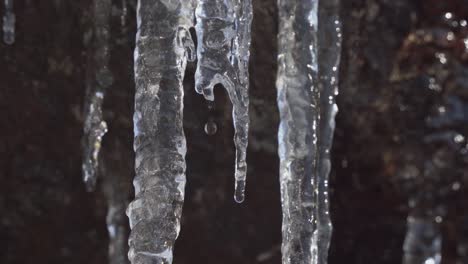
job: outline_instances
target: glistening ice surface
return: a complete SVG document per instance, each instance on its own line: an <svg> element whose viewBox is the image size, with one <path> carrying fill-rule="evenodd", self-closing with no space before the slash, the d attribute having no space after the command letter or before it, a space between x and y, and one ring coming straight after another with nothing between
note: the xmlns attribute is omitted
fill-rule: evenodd
<svg viewBox="0 0 468 264"><path fill-rule="evenodd" d="M332 228L329 214L328 185L328 176L330 169L330 151L334 127L334 119L337 109L334 98L337 94L339 56L341 47L341 27L338 17L338 1L321 2L314 0L298 0L292 1L278 0L280 21L279 36L278 74L277 78L278 100L281 121L278 135L280 162L280 177L283 213L283 225L282 229L283 239L282 250L283 264L326 264Z"/></svg>
<svg viewBox="0 0 468 264"><path fill-rule="evenodd" d="M246 155L248 140L249 117L248 112L249 100L248 93L249 81L248 68L250 39L250 29L252 18L252 5L251 0L200 0L196 10L196 30L198 42L197 53L198 61L196 75L196 92L203 94L207 100L214 100L213 87L217 84L222 84L226 89L233 106L233 116L235 132L234 139L236 150L235 173L235 193L234 197L237 202L243 202L247 170Z"/></svg>

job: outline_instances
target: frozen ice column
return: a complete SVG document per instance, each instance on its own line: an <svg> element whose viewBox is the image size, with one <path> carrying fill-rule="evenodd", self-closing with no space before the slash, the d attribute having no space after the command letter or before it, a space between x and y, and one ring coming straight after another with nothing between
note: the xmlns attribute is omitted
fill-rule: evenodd
<svg viewBox="0 0 468 264"><path fill-rule="evenodd" d="M279 0L279 45L277 86L278 92L278 103L280 114L280 125L278 137L280 162L280 176L283 216L283 224L282 228L283 240L282 246L283 264L326 264L332 229L329 212L328 177L331 165L330 153L335 123L334 119L337 111L335 100L338 90L338 71L341 47L341 27L338 17L339 1L322 1L314 0Z"/></svg>
<svg viewBox="0 0 468 264"><path fill-rule="evenodd" d="M193 44L189 32L193 22L194 7L192 1L184 0L138 0L137 21L138 28L135 53L135 75L136 87L134 121L134 147L136 156L135 165L136 176L134 180L135 200L129 205L127 212L130 222L131 232L129 240L129 258L132 264L165 264L172 263L172 250L180 229L180 218L184 199L186 142L183 130L183 87L182 83L188 58L193 59Z"/></svg>
<svg viewBox="0 0 468 264"><path fill-rule="evenodd" d="M251 0L199 0L196 12L196 30L198 42L197 52L198 62L195 80L197 92L204 95L207 100L214 100L213 89L215 84L222 84L226 89L233 106L233 118L235 131L234 140L236 151L235 174L235 192L234 197L237 202L243 202L247 170L246 155L248 140L249 117L248 113L249 99L248 94L249 80L248 69L252 13L252 5Z"/></svg>
<svg viewBox="0 0 468 264"><path fill-rule="evenodd" d="M329 203L329 175L331 168L331 151L335 126L335 117L338 111L336 100L338 93L339 71L341 56L342 34L342 28L339 15L340 5L340 0L319 0L318 33L318 57L320 105L318 143L318 154L316 180L316 199L317 235L314 242L317 246L317 263L324 264L328 263L328 253L332 232L332 223L330 218Z"/></svg>
<svg viewBox="0 0 468 264"><path fill-rule="evenodd" d="M318 47L318 0L279 0L279 32L277 88L278 92L278 104L280 115L280 124L278 138L280 162L280 176L281 196L283 215L282 231L283 239L282 248L283 264L300 264L317 263L317 231L316 198L318 190L316 180L318 152L318 142L320 103L318 84L318 59L317 55Z"/></svg>

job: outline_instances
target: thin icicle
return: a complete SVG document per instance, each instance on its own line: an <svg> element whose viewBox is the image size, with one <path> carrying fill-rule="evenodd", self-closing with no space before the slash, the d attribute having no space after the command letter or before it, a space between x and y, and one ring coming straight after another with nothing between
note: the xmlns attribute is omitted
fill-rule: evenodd
<svg viewBox="0 0 468 264"><path fill-rule="evenodd" d="M180 219L184 199L186 142L183 130L183 81L187 60L194 59L194 46L188 29L193 26L194 2L187 0L139 0L137 10L138 33L136 38L135 61L135 76L136 86L134 124L134 147L136 156L135 167L136 175L134 181L135 199L126 210L130 220L131 233L129 240L129 258L132 264L167 264L172 262L172 250L180 229Z"/></svg>
<svg viewBox="0 0 468 264"><path fill-rule="evenodd" d="M279 0L279 45L277 86L278 90L278 103L281 119L279 133L280 176L283 212L283 240L282 251L284 264L326 264L332 228L329 214L328 179L330 168L330 151L334 127L334 118L337 111L335 100L337 94L338 72L341 44L340 23L338 19L339 2L335 1L321 3L320 8L318 0Z"/></svg>
<svg viewBox="0 0 468 264"><path fill-rule="evenodd" d="M248 109L249 102L248 93L249 79L248 68L250 41L250 30L252 18L252 5L251 0L200 0L196 10L196 31L199 45L197 50L198 62L196 74L196 90L208 100L213 101L214 97L213 89L215 84L222 84L226 89L233 106L233 116L235 132L234 141L236 149L235 176L235 192L234 197L237 202L243 202L245 189L247 169L246 158L249 122Z"/></svg>
<svg viewBox="0 0 468 264"><path fill-rule="evenodd" d="M318 19L319 23L318 48L319 76L320 104L318 148L319 153L318 166L316 177L317 191L316 203L317 227L318 235L313 243L317 244L317 253L318 263L323 264L328 263L328 251L330 243L332 231L332 225L329 210L329 189L328 182L331 165L330 155L335 127L335 119L338 109L336 102L336 97L338 94L338 86L339 68L341 56L341 45L342 41L341 24L339 14L340 0L323 0L319 2L319 15Z"/></svg>
<svg viewBox="0 0 468 264"><path fill-rule="evenodd" d="M102 177L102 190L107 202L107 208L106 223L109 237L108 258L108 264L128 264L129 262L127 255L128 251L128 223L125 211L128 204L128 192L127 185L123 183L127 179L128 171L122 170L122 166L116 164L125 158L119 155L124 152L119 140L113 142L113 149L107 153L113 153L107 156L99 167Z"/></svg>
<svg viewBox="0 0 468 264"><path fill-rule="evenodd" d="M88 190L94 190L96 183L98 167L98 162L102 139L107 131L107 125L103 118L102 106L106 90L112 85L113 77L109 69L110 47L109 48L110 36L110 21L112 2L111 0L94 0L93 5L93 37L90 52L93 55L89 57L88 69L87 96L85 106L84 143L84 148L82 169L84 181Z"/></svg>
<svg viewBox="0 0 468 264"><path fill-rule="evenodd" d="M413 216L409 215L407 221L407 232L404 244L404 251L403 264L441 264L441 234L439 225L435 220L436 218L432 216Z"/></svg>
<svg viewBox="0 0 468 264"><path fill-rule="evenodd" d="M15 41L15 24L16 20L13 7L13 0L4 0L4 6L3 27L3 40L5 44L12 45Z"/></svg>

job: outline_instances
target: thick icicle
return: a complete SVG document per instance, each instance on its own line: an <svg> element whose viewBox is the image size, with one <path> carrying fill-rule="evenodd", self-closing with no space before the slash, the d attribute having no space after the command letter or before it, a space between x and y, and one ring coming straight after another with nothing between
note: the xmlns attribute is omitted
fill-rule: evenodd
<svg viewBox="0 0 468 264"><path fill-rule="evenodd" d="M280 178L283 210L283 240L282 251L284 264L326 264L332 228L329 214L328 197L328 176L330 169L330 151L334 127L334 118L337 111L335 97L337 93L339 56L341 47L341 29L338 15L339 1L325 1L319 6L318 0L278 0L280 18L279 33L278 78L277 76L278 102L281 121L279 131Z"/></svg>
<svg viewBox="0 0 468 264"><path fill-rule="evenodd" d="M3 42L9 45L13 44L15 41L15 24L16 20L13 8L13 0L4 0L4 6L3 27Z"/></svg>
<svg viewBox="0 0 468 264"><path fill-rule="evenodd" d="M113 81L112 74L109 69L109 64L110 50L109 46L110 38L110 19L112 7L112 0L93 0L93 37L90 52L93 55L89 57L87 88L87 95L85 107L84 142L83 165L82 163L83 179L89 191L95 188L98 170L98 162L102 139L107 130L107 125L103 118L102 108L105 92L111 85Z"/></svg>
<svg viewBox="0 0 468 264"><path fill-rule="evenodd" d="M442 239L439 225L435 220L436 218L432 216L415 216L409 215L407 221L407 228L408 228L404 243L403 250L404 248L403 264L441 264L441 249Z"/></svg>
<svg viewBox="0 0 468 264"><path fill-rule="evenodd" d="M198 60L196 75L196 88L197 92L204 95L207 100L214 100L213 87L217 84L222 84L226 89L233 106L233 116L235 132L234 141L236 149L235 176L235 193L234 197L237 202L243 202L247 171L246 156L249 123L248 108L249 102L248 91L249 81L248 68L250 40L250 30L252 18L252 5L251 0L200 0L196 10L196 30L198 42L197 54Z"/></svg>
<svg viewBox="0 0 468 264"><path fill-rule="evenodd" d="M129 258L133 264L166 264L172 262L173 247L180 229L180 218L184 199L186 142L183 130L183 80L187 59L194 59L194 46L188 29L193 26L194 2L187 0L139 0L137 10L138 31L136 39L135 60L135 76L136 86L134 124L134 146L136 157L135 165L136 175L134 181L135 199L126 210L130 220L131 233L129 240Z"/></svg>

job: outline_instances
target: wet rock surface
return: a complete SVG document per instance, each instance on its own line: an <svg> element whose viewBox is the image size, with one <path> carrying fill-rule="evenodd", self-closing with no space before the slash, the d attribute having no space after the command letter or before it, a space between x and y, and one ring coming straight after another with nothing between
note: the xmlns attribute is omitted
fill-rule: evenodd
<svg viewBox="0 0 468 264"><path fill-rule="evenodd" d="M468 2L463 0L430 1L384 0L344 0L342 9L344 36L338 104L339 108L333 152L333 166L331 176L331 208L334 230L330 252L330 263L401 263L407 215L439 217L443 240L443 263L464 263L462 256L468 245L465 214L467 197L468 77ZM109 200L121 205L132 198L133 158L133 52L135 28L135 2L127 1L127 15L122 22L122 1L114 1L112 24L112 51L110 64L115 77L104 102L104 116L110 129L103 141L100 176L96 193L86 193L81 174L81 139L83 128L83 109L91 1L25 1L15 1L16 25L16 41L14 45L0 44L0 110L1 125L0 156L0 263L107 263L109 238L106 229L107 204ZM185 82L185 131L188 144L186 201L184 206L181 232L175 248L175 263L280 263L281 221L276 133L278 124L275 89L277 14L275 1L254 1L254 18L252 32L250 110L251 118L246 201L239 205L232 199L234 156L232 120L229 101L222 88L215 88L217 101L211 111L203 98L193 90L195 64L189 64ZM205 134L204 125L211 120L217 124L217 133L210 135ZM124 207L116 215L125 223Z"/></svg>

